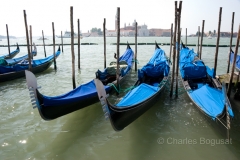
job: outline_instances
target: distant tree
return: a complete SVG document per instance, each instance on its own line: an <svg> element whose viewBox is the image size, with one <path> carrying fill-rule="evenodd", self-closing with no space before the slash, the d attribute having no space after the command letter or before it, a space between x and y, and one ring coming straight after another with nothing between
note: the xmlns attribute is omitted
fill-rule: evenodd
<svg viewBox="0 0 240 160"><path fill-rule="evenodd" d="M216 33L216 30L213 31L215 36Z"/></svg>
<svg viewBox="0 0 240 160"><path fill-rule="evenodd" d="M97 35L102 35L103 34L101 30L101 28L95 28L97 27L91 29L91 33L96 32L99 34Z"/></svg>
<svg viewBox="0 0 240 160"><path fill-rule="evenodd" d="M198 36L198 32L196 32L196 36ZM199 36L201 36L201 32L199 32Z"/></svg>
<svg viewBox="0 0 240 160"><path fill-rule="evenodd" d="M213 34L211 33L213 32L209 31L209 35Z"/></svg>
<svg viewBox="0 0 240 160"><path fill-rule="evenodd" d="M103 34L100 27L97 31L99 35L102 35Z"/></svg>
<svg viewBox="0 0 240 160"><path fill-rule="evenodd" d="M93 29L92 27L91 32L97 32L98 30L96 27L94 28Z"/></svg>

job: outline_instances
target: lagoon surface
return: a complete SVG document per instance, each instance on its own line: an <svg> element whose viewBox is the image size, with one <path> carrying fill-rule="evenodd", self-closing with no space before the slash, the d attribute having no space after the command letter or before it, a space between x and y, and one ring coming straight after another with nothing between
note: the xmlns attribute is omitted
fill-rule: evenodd
<svg viewBox="0 0 240 160"><path fill-rule="evenodd" d="M51 121L46 121L41 118L37 109L33 109L31 103L25 77L6 82L0 83L0 159L16 159L20 160L33 159L54 159L58 160L65 159L102 160L139 160L146 159L150 160L167 159L225 159L229 160L240 159L240 114L235 102L231 103L235 116L234 120L231 123L230 141L226 141L226 131L219 127L216 122L205 117L193 104L188 97L186 93L182 92L177 99L170 99L168 89L162 94L157 103L149 110L135 121L123 130L119 132L114 131L109 121L105 119L100 103L96 103L83 109L77 111ZM62 94L72 90L72 68L71 50L70 45L64 45L64 52L57 58L57 70L55 71L53 65L47 70L36 75L39 87L41 86L40 92L49 96L54 96ZM95 78L95 73L98 69L103 70L104 61L103 56L103 37L84 37L80 43L96 43L99 45L81 45L81 69L77 70L77 45L75 45L75 50L76 80L77 86L87 82ZM148 62L154 52L155 45L138 45L137 52L138 68L140 68ZM228 47L219 47L217 74L223 74L227 72ZM203 47L202 52L202 58L206 65L213 69L216 47ZM107 64L114 60L113 56L116 51L116 45L110 45L110 43L116 43L116 37L107 37ZM144 42L153 43L156 41L159 43L170 43L170 37L138 37L138 43ZM120 87L127 88L134 84L137 77L136 73L133 69L127 80ZM25 38L19 38L17 39L10 39L10 44L26 44ZM134 43L135 37L120 37L121 43ZM38 54L35 59L44 57L44 50L43 46L37 46ZM216 38L210 39L204 38L203 44L216 44ZM188 37L188 44L197 44L197 37ZM27 48L24 46L20 46L20 51L19 56L27 54ZM231 38L220 38L220 44L229 44ZM53 54L53 46L46 46L46 51L47 55ZM0 47L0 56L8 52L8 47ZM160 46L169 56L170 46ZM36 37L32 40L37 44L42 44L42 40L36 40L40 37ZM124 93L119 96L111 95L112 100L120 99ZM120 55L125 51L126 46L120 45ZM45 43L52 44L51 36ZM7 40L3 39L0 43L7 45ZM70 43L70 39L64 39L64 43ZM58 37L55 44L59 44L61 41ZM233 44L236 45L236 38L233 38ZM190 47L197 51L197 47ZM131 49L136 50L133 44ZM11 47L12 52L16 47ZM185 42L185 36L182 41Z"/></svg>

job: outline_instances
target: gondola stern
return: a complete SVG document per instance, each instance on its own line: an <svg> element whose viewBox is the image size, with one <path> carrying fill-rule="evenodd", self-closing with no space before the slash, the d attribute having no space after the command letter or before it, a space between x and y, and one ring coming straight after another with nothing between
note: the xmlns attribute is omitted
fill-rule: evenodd
<svg viewBox="0 0 240 160"><path fill-rule="evenodd" d="M61 51L60 46L59 44L58 51Z"/></svg>
<svg viewBox="0 0 240 160"><path fill-rule="evenodd" d="M17 50L20 50L18 43L17 44Z"/></svg>
<svg viewBox="0 0 240 160"><path fill-rule="evenodd" d="M155 42L155 50L157 49L161 49L160 48L156 41Z"/></svg>
<svg viewBox="0 0 240 160"><path fill-rule="evenodd" d="M127 49L131 49L130 45L129 44L127 40Z"/></svg>
<svg viewBox="0 0 240 160"><path fill-rule="evenodd" d="M33 56L37 56L37 48L35 44L36 43L33 43L34 49L32 52Z"/></svg>

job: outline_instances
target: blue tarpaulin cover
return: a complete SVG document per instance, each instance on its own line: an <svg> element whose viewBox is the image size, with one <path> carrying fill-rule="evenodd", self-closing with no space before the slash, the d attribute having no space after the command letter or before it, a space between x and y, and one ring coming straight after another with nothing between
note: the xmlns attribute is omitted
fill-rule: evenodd
<svg viewBox="0 0 240 160"><path fill-rule="evenodd" d="M143 76L143 73L150 77L159 77L168 76L170 67L166 56L164 50L163 50L159 48L157 49L156 49L152 57L149 61L142 69L138 71L138 76L140 80Z"/></svg>
<svg viewBox="0 0 240 160"><path fill-rule="evenodd" d="M200 60L194 60L197 55L194 51L187 48L183 48L182 50L181 48L180 54L179 65L182 78L187 79L193 79L206 77L206 68L202 61Z"/></svg>
<svg viewBox="0 0 240 160"><path fill-rule="evenodd" d="M125 107L137 104L142 102L153 95L154 94L159 90L159 87L152 86L144 83L141 84L137 87L127 93L123 98L116 106L119 106L117 107L121 108L121 106Z"/></svg>
<svg viewBox="0 0 240 160"><path fill-rule="evenodd" d="M23 62L10 66L1 66L0 64L0 74L8 73L11 72L15 72L24 70L28 69L29 65L28 67L28 62L27 60L25 61L21 61ZM52 55L45 58L36 60L34 60L32 62L32 67L36 67L40 65L48 62L54 59L54 56ZM58 57L59 56L61 51L57 51L56 53L56 57Z"/></svg>
<svg viewBox="0 0 240 160"><path fill-rule="evenodd" d="M52 97L48 96L44 96L44 105L47 106L55 105L62 104L60 105L66 104L66 105L71 102L71 103L76 101L83 100L87 97L89 98L91 97L95 97L97 96L97 92L96 87L94 81L94 80L91 81L85 84L83 84L71 91L65 94L58 96ZM109 90L110 88L110 86L105 86L105 90Z"/></svg>
<svg viewBox="0 0 240 160"><path fill-rule="evenodd" d="M238 55L237 54L235 67L239 69L240 69L240 56ZM230 58L230 62L233 63L234 57L234 52L231 52Z"/></svg>
<svg viewBox="0 0 240 160"><path fill-rule="evenodd" d="M28 55L24 55L26 56L22 56L17 58L9 59L5 59L6 63L6 65L12 65L21 61L28 58ZM32 55L36 55L36 51L34 51L33 50Z"/></svg>
<svg viewBox="0 0 240 160"><path fill-rule="evenodd" d="M214 119L224 111L224 106L223 95L222 91L216 89L209 86L209 85L205 85L200 88L192 91L188 91L190 96L197 105L208 115ZM232 118L234 116L231 108L229 107L228 106L229 113Z"/></svg>
<svg viewBox="0 0 240 160"><path fill-rule="evenodd" d="M137 76L140 78L142 77L140 76L144 76L143 73L150 77L157 78L167 76L169 73L169 69L170 69L167 58L165 55L165 53L162 49L158 48L159 49L156 49L152 57L146 65L140 70L137 71L139 71L138 74L142 74ZM116 106L120 108L126 107L138 104L144 101L156 93L157 93L160 88L159 85L159 83L154 83L150 85L145 83L141 83L141 84L132 90L127 93L123 98Z"/></svg>

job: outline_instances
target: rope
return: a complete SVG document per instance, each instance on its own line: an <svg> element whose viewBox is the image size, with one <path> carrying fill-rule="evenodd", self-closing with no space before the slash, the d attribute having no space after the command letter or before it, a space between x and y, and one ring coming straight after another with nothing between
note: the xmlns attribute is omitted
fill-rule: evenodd
<svg viewBox="0 0 240 160"><path fill-rule="evenodd" d="M139 63L140 62L136 59L137 60L133 59L132 62L137 62L138 65Z"/></svg>
<svg viewBox="0 0 240 160"><path fill-rule="evenodd" d="M129 88L123 89L121 88L119 84L119 91L117 88L115 85L116 84L110 83L108 84L114 87L113 88L117 91L115 92L119 93L126 92L136 87L135 86L127 87Z"/></svg>

